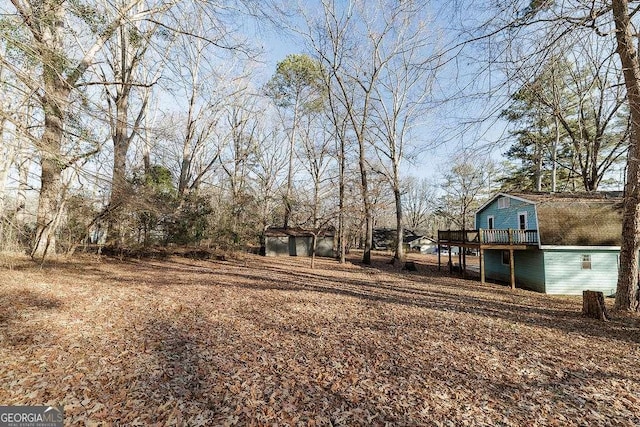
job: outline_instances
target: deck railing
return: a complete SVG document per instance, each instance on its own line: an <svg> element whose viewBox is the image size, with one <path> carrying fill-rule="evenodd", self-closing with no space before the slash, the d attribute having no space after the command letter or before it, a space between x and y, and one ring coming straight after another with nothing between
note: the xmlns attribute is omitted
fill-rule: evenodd
<svg viewBox="0 0 640 427"><path fill-rule="evenodd" d="M479 230L438 230L438 239L441 241L455 242L468 243L480 243L479 236L480 238Z"/></svg>
<svg viewBox="0 0 640 427"><path fill-rule="evenodd" d="M503 229L480 229L478 230L438 230L438 237L439 241L447 243L465 243L488 244L521 245L538 245L538 234L537 230Z"/></svg>

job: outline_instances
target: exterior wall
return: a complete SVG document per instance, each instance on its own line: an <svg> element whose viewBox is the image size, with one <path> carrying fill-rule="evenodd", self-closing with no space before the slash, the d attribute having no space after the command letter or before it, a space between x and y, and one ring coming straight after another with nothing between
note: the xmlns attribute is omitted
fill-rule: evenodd
<svg viewBox="0 0 640 427"><path fill-rule="evenodd" d="M269 236L265 238L265 256L289 256L289 236Z"/></svg>
<svg viewBox="0 0 640 427"><path fill-rule="evenodd" d="M417 251L421 252L422 254L433 253L437 253L437 242L429 238L420 238L422 239L417 239L408 244L410 250Z"/></svg>
<svg viewBox="0 0 640 427"><path fill-rule="evenodd" d="M585 290L602 291L606 297L616 293L618 269L618 250L583 250L577 249L565 250L559 249L549 250L544 250L546 285L546 293L553 294L580 295ZM591 255L591 269L582 269L582 255Z"/></svg>
<svg viewBox="0 0 640 427"><path fill-rule="evenodd" d="M525 251L515 251L515 264L516 286L525 288L540 292L545 292L545 283L544 254L541 250L527 250Z"/></svg>
<svg viewBox="0 0 640 427"><path fill-rule="evenodd" d="M521 212L527 212L527 230L537 230L538 227L534 204L516 199L510 197L510 206L507 208L498 209L498 200L501 196L494 200L481 211L476 214L476 229L480 228L484 229L488 229L488 216L494 216L494 229L519 229L518 214Z"/></svg>
<svg viewBox="0 0 640 427"><path fill-rule="evenodd" d="M485 273L485 277L489 279L502 281L509 282L510 278L509 265L502 265L502 256L500 250L485 250L484 253Z"/></svg>
<svg viewBox="0 0 640 427"><path fill-rule="evenodd" d="M291 256L310 256L311 252L312 242L312 236L297 236L290 239L294 242L291 246L292 249L290 253Z"/></svg>
<svg viewBox="0 0 640 427"><path fill-rule="evenodd" d="M430 244L425 244L420 246L419 249L422 254L432 254L437 253L437 243L428 243Z"/></svg>
<svg viewBox="0 0 640 427"><path fill-rule="evenodd" d="M540 292L545 292L545 280L544 255L542 251L536 250L528 250L524 251L514 251L514 258L516 282L517 287L530 289ZM509 265L502 264L502 250L484 250L485 274L486 278L510 283L510 272Z"/></svg>
<svg viewBox="0 0 640 427"><path fill-rule="evenodd" d="M312 236L267 236L265 239L265 256L310 256L312 247L313 240ZM316 251L316 256L330 257L334 257L333 244L333 237L318 237Z"/></svg>
<svg viewBox="0 0 640 427"><path fill-rule="evenodd" d="M334 255L333 245L334 241L333 237L318 237L316 244L316 255L323 257L333 257Z"/></svg>

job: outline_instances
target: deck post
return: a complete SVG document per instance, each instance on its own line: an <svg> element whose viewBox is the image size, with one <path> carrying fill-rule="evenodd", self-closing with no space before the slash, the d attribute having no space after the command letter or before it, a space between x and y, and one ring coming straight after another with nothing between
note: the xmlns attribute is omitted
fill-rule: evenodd
<svg viewBox="0 0 640 427"><path fill-rule="evenodd" d="M467 232L464 228L462 231L463 233L462 242L464 246L459 248L460 253L461 251L460 265L461 273L462 277L466 277L466 248L467 236Z"/></svg>
<svg viewBox="0 0 640 427"><path fill-rule="evenodd" d="M462 254L462 247L460 246L458 246L459 250L458 257L458 261L459 265L460 275L464 277L463 263Z"/></svg>
<svg viewBox="0 0 640 427"><path fill-rule="evenodd" d="M463 277L466 277L467 272L466 253L466 248L461 248L462 252L463 250L462 257L462 262L463 266L462 269L463 273Z"/></svg>
<svg viewBox="0 0 640 427"><path fill-rule="evenodd" d="M482 248L483 238L483 230L482 228L478 228L478 238L477 236L478 244L479 267L480 269L480 280L481 284L485 284L484 258L484 249Z"/></svg>
<svg viewBox="0 0 640 427"><path fill-rule="evenodd" d="M479 256L480 274L480 278L481 284L485 284L485 273L484 254L484 250L481 246L479 250Z"/></svg>
<svg viewBox="0 0 640 427"><path fill-rule="evenodd" d="M515 271L514 254L514 250L510 248L509 252L510 256L510 261L509 259L510 265L510 274L511 290L515 289Z"/></svg>
<svg viewBox="0 0 640 427"><path fill-rule="evenodd" d="M440 232L438 229L438 239L437 243L438 261L438 271L442 270L441 269L441 255Z"/></svg>
<svg viewBox="0 0 640 427"><path fill-rule="evenodd" d="M451 245L449 241L448 249L449 267L449 273L452 273L453 271L452 256L451 249Z"/></svg>
<svg viewBox="0 0 640 427"><path fill-rule="evenodd" d="M510 281L511 289L515 289L515 276L514 255L514 251L512 247L513 243L513 229L509 228L508 231L508 240L510 248L509 251L510 276Z"/></svg>

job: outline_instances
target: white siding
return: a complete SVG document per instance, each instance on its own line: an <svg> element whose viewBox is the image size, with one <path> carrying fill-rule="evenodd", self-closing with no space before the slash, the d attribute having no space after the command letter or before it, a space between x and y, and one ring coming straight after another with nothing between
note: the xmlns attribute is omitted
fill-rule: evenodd
<svg viewBox="0 0 640 427"><path fill-rule="evenodd" d="M580 295L584 290L601 291L606 297L616 292L618 268L618 250L590 250L544 250L546 288L546 294ZM591 255L591 269L582 269L582 255Z"/></svg>

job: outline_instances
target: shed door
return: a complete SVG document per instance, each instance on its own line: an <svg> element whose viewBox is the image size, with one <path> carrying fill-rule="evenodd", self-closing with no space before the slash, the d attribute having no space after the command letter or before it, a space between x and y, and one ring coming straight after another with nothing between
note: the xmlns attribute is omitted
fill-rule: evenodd
<svg viewBox="0 0 640 427"><path fill-rule="evenodd" d="M292 256L297 256L296 238L293 236L289 236L288 242L289 250L289 255Z"/></svg>

